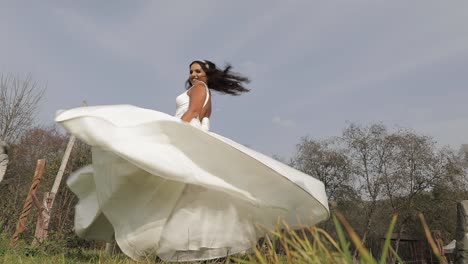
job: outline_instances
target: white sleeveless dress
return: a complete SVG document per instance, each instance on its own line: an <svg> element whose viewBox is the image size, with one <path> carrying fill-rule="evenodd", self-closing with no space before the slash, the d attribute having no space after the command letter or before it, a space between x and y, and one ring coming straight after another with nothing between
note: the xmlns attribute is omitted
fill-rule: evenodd
<svg viewBox="0 0 468 264"><path fill-rule="evenodd" d="M329 212L324 186L320 181L271 158L214 133L207 131L210 125L193 119L190 125L178 119L186 110L189 98L185 93L178 97L176 117L156 111L128 105L118 105L83 107L59 112L55 120L75 136L92 146L92 164L73 173L67 181L68 187L80 198L75 210L75 232L83 238L111 241L114 237L123 252L135 260L156 255L167 261L188 261L212 259L244 251L250 248L266 231L257 229L257 225L272 229L280 217L293 227L302 224L313 225L328 218ZM209 94L207 89L206 105Z"/></svg>
<svg viewBox="0 0 468 264"><path fill-rule="evenodd" d="M190 99L187 93L193 86L192 86L185 92L176 97L176 110L175 117L180 118L182 117L184 113L188 110L189 107ZM196 127L200 128L205 131L209 131L209 118L205 117L200 121L198 117L197 118L193 118L191 122L189 123ZM202 83L205 87L206 91L206 95L204 103L202 108L204 108L205 107L209 100L210 94L208 87L204 82L200 81L198 82Z"/></svg>

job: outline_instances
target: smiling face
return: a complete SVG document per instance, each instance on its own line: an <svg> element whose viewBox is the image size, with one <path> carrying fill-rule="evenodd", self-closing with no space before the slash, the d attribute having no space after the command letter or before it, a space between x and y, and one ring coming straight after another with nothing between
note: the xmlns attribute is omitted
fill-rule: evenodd
<svg viewBox="0 0 468 264"><path fill-rule="evenodd" d="M206 73L201 66L197 63L193 63L190 67L190 73L189 80L192 85L194 84L194 81L202 81L205 83L207 83L207 77Z"/></svg>

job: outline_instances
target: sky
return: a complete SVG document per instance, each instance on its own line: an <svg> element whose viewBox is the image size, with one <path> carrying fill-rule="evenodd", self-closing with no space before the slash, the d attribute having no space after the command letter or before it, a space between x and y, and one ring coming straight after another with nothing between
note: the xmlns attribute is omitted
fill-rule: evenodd
<svg viewBox="0 0 468 264"><path fill-rule="evenodd" d="M447 145L457 148L468 141L468 1L397 0L387 1L378 0L332 1L305 0L279 1L229 1L209 0L187 1L85 1L5 1L0 2L0 74L30 75L47 90L38 110L37 119L40 124L52 124L56 110L80 106L85 99L89 105L130 104L171 114L175 113L175 97L184 91L190 62L197 59L209 59L221 67L230 62L234 70L250 77L250 92L237 97L213 93L212 131L232 139L265 154L289 158L293 156L301 137L324 139L341 135L343 129L353 122L365 125L379 121L391 128L404 127L434 138L440 146Z"/></svg>

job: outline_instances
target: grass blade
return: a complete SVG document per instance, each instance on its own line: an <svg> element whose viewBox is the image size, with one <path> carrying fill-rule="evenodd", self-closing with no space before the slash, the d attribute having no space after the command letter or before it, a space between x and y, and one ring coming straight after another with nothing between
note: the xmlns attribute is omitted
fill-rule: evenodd
<svg viewBox="0 0 468 264"><path fill-rule="evenodd" d="M375 259L371 256L369 252L362 243L362 242L359 237L351 226L344 217L343 215L338 212L335 212L335 214L343 225L347 232L350 238L353 242L357 248L360 254L366 263L376 263Z"/></svg>
<svg viewBox="0 0 468 264"><path fill-rule="evenodd" d="M394 214L391 221L390 225L387 232L385 241L384 246L382 250L382 253L381 258L379 262L380 264L384 264L386 263L386 259L388 255L388 253L390 246L391 239L393 232L397 219L397 214Z"/></svg>
<svg viewBox="0 0 468 264"><path fill-rule="evenodd" d="M427 239L433 251L433 252L439 260L439 262L444 264L448 262L447 261L446 259L441 253L436 245L435 241L433 239L428 226L422 213L419 213L418 215L423 226L425 233Z"/></svg>
<svg viewBox="0 0 468 264"><path fill-rule="evenodd" d="M333 222L334 222L337 233L341 247L341 249L347 263L352 263L353 261L349 247L349 244L347 240L346 239L343 228L340 223L336 217L335 213L333 216Z"/></svg>
<svg viewBox="0 0 468 264"><path fill-rule="evenodd" d="M397 263L404 263L404 262L401 258L401 256L400 258L395 250L391 245L389 248L392 253L396 258L397 259Z"/></svg>

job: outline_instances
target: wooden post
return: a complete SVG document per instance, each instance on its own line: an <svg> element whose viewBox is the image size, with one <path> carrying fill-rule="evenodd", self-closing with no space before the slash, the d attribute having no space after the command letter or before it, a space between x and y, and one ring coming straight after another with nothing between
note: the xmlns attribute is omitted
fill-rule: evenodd
<svg viewBox="0 0 468 264"><path fill-rule="evenodd" d="M108 255L112 256L116 254L121 251L117 244L116 245L115 236L115 232L112 236L112 242L106 242L105 251Z"/></svg>
<svg viewBox="0 0 468 264"><path fill-rule="evenodd" d="M106 242L105 251L107 254L111 256L114 255L115 251L115 242Z"/></svg>
<svg viewBox="0 0 468 264"><path fill-rule="evenodd" d="M70 138L58 172L53 185L51 192L44 193L43 202L43 209L40 213L37 220L35 234L35 238L32 244L40 243L47 237L49 224L50 223L51 213L55 198L57 192L65 170L69 157L75 141L75 137L72 135Z"/></svg>
<svg viewBox="0 0 468 264"><path fill-rule="evenodd" d="M33 244L37 243L41 243L47 237L48 231L51 215L51 213L55 199L56 193L57 193L71 152L75 141L75 136L71 135L68 143L59 169L54 182L53 186L50 192L44 193L43 202L43 206L44 210L42 210L38 217L37 224L36 222L35 239L33 240ZM88 105L86 101L83 101L83 107Z"/></svg>
<svg viewBox="0 0 468 264"><path fill-rule="evenodd" d="M33 245L35 245L42 242L47 235L48 230L43 227L48 227L50 218L46 216L50 215L51 204L50 193L45 191L43 199L42 204L38 201L40 208L38 215L34 237L32 244Z"/></svg>
<svg viewBox="0 0 468 264"><path fill-rule="evenodd" d="M25 202L16 227L16 230L12 238L11 247L15 245L18 239L20 234L25 230L25 226L27 219L27 217L34 203L33 198L40 182L44 171L45 165L45 159L41 159L37 161L36 168L32 183Z"/></svg>

